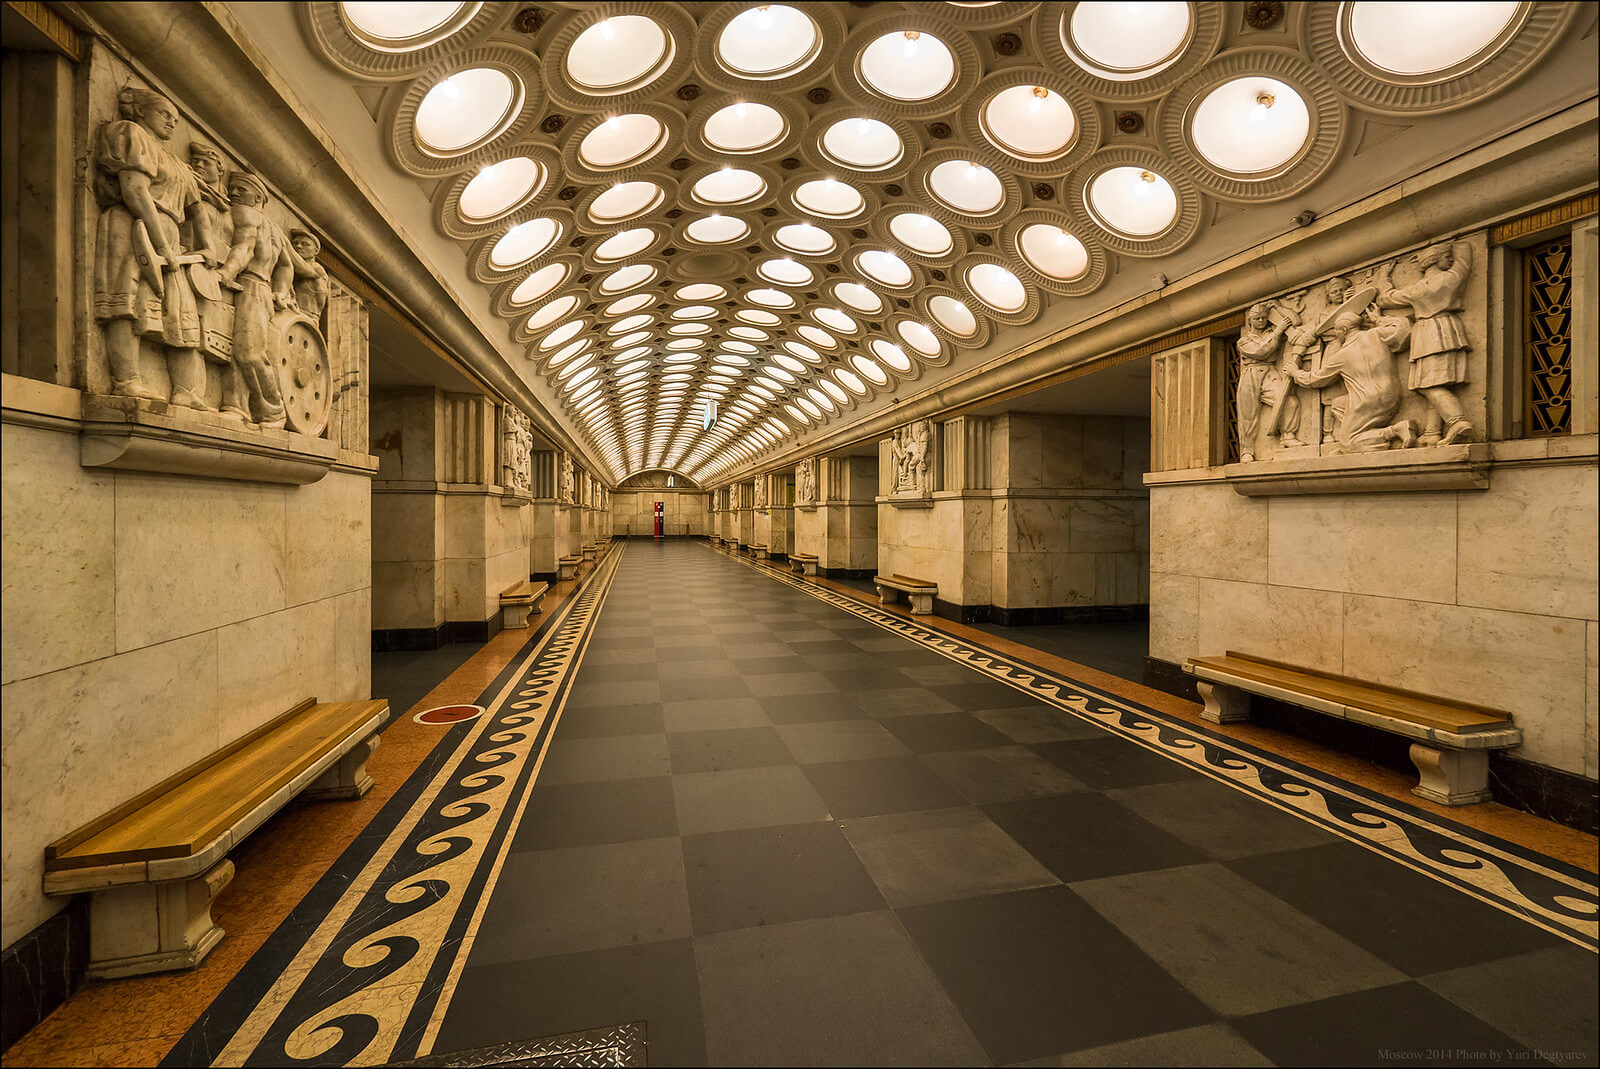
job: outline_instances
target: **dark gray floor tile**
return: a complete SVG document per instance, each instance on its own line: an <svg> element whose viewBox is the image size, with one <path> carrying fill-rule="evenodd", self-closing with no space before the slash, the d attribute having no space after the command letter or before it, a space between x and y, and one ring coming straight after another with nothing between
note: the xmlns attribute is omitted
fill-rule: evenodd
<svg viewBox="0 0 1600 1069"><path fill-rule="evenodd" d="M930 753L954 750L971 750L1004 746L1012 742L1009 738L966 713L920 713L883 720L885 728L915 753Z"/></svg>
<svg viewBox="0 0 1600 1069"><path fill-rule="evenodd" d="M854 697L838 692L831 693L765 696L758 699L761 707L773 723L778 725L866 718L867 714Z"/></svg>
<svg viewBox="0 0 1600 1069"><path fill-rule="evenodd" d="M905 756L910 754L909 750L877 721L862 717L852 720L834 720L809 723L781 723L776 730L783 739L794 760L806 764Z"/></svg>
<svg viewBox="0 0 1600 1069"><path fill-rule="evenodd" d="M663 659L658 666L658 678L662 680L697 679L730 679L743 674L731 660L680 660L669 657Z"/></svg>
<svg viewBox="0 0 1600 1069"><path fill-rule="evenodd" d="M538 785L534 789L511 849L526 851L668 837L677 834L670 777L657 777L592 783Z"/></svg>
<svg viewBox="0 0 1600 1069"><path fill-rule="evenodd" d="M1372 1065L1502 1065L1534 1062L1533 1053L1502 1033L1417 983L1409 982L1235 1019L1232 1026L1249 1042L1280 1066Z"/></svg>
<svg viewBox="0 0 1600 1069"><path fill-rule="evenodd" d="M978 679L973 682L941 685L934 688L940 696L949 702L959 711L972 712L989 709L1014 708L1027 697L1018 690L1007 685L989 680Z"/></svg>
<svg viewBox="0 0 1600 1069"><path fill-rule="evenodd" d="M1233 1017L1400 982L1407 979L1395 969L1222 866L1209 864L1126 875L1072 884L1072 889L1221 1016Z"/></svg>
<svg viewBox="0 0 1600 1069"><path fill-rule="evenodd" d="M1148 784L1198 780L1206 777L1180 762L1163 756L1126 739L1103 734L1100 738L1035 744L1034 750L1093 788L1102 790L1143 786Z"/></svg>
<svg viewBox="0 0 1600 1069"><path fill-rule="evenodd" d="M897 914L994 1062L1011 1063L1212 1022L1214 1014L1066 887L1048 887L901 909Z"/></svg>
<svg viewBox="0 0 1600 1069"><path fill-rule="evenodd" d="M752 692L743 678L725 678L671 679L660 681L661 700L667 704L692 700L725 699L747 696Z"/></svg>
<svg viewBox="0 0 1600 1069"><path fill-rule="evenodd" d="M709 1058L724 1065L971 1065L985 1062L984 1052L892 913L884 911L750 928L700 937L696 941Z"/></svg>
<svg viewBox="0 0 1600 1069"><path fill-rule="evenodd" d="M509 853L499 876L498 890L484 915L470 959L476 965L522 960L687 937L691 934L686 884L679 840L673 837L561 849Z"/></svg>
<svg viewBox="0 0 1600 1069"><path fill-rule="evenodd" d="M786 656L764 656L746 659L734 658L730 662L740 675L747 678L758 675L781 674L790 674L810 671L812 666L803 658L793 654Z"/></svg>
<svg viewBox="0 0 1600 1069"><path fill-rule="evenodd" d="M1192 780L1108 791L1108 796L1179 838L1221 859L1338 843L1338 837L1293 814L1288 813L1231 786L1205 777Z"/></svg>
<svg viewBox="0 0 1600 1069"><path fill-rule="evenodd" d="M726 659L728 655L726 648L719 643L705 643L705 636L699 635L696 644L665 645L658 643L655 649L656 658L663 660L684 661L698 661Z"/></svg>
<svg viewBox="0 0 1600 1069"><path fill-rule="evenodd" d="M432 1051L438 1054L645 1020L650 1062L657 1065L692 1066L707 1064L694 947L688 939L565 956L540 959L536 967L524 961L474 967L470 962L463 971Z"/></svg>
<svg viewBox="0 0 1600 1069"><path fill-rule="evenodd" d="M1060 881L980 812L970 806L853 819L842 822L846 836L887 902L896 908L1055 884Z"/></svg>
<svg viewBox="0 0 1600 1069"><path fill-rule="evenodd" d="M787 644L764 635L741 642L726 638L721 645L730 659L737 660L747 660L761 658L785 658L798 656Z"/></svg>
<svg viewBox="0 0 1600 1069"><path fill-rule="evenodd" d="M1530 924L1355 844L1337 844L1227 861L1228 867L1409 975L1418 976L1560 945L1560 940Z"/></svg>
<svg viewBox="0 0 1600 1069"><path fill-rule="evenodd" d="M671 757L671 773L684 774L794 764L794 758L777 731L770 726L674 733L668 740Z"/></svg>
<svg viewBox="0 0 1600 1069"><path fill-rule="evenodd" d="M913 686L893 689L877 689L859 694L859 703L873 718L884 719L900 716L959 711L956 706L927 688Z"/></svg>
<svg viewBox="0 0 1600 1069"><path fill-rule="evenodd" d="M873 653L862 651L843 653L810 654L802 658L806 663L809 670L832 672L861 671L874 671L884 667Z"/></svg>
<svg viewBox="0 0 1600 1069"><path fill-rule="evenodd" d="M766 713L758 700L752 697L717 697L666 702L661 706L665 731L676 734L728 729L770 726Z"/></svg>
<svg viewBox="0 0 1600 1069"><path fill-rule="evenodd" d="M1207 856L1097 793L1075 793L982 805L983 812L1065 882L1069 882L1199 863Z"/></svg>
<svg viewBox="0 0 1600 1069"><path fill-rule="evenodd" d="M1597 1063L1597 1038L1600 1034L1597 1008L1600 1004L1600 980L1593 953L1573 945L1565 945L1436 974L1421 979L1421 984L1492 1026L1533 1049L1562 1055L1555 1064L1592 1065Z"/></svg>
<svg viewBox="0 0 1600 1069"><path fill-rule="evenodd" d="M598 633L590 640L590 649L629 649L640 648L647 649L653 647L654 643L650 635L641 633L629 634L606 634Z"/></svg>
<svg viewBox="0 0 1600 1069"><path fill-rule="evenodd" d="M1076 1051L1057 1057L1020 1063L1026 1066L1102 1067L1186 1066L1190 1067L1269 1066L1274 1064L1223 1022Z"/></svg>
<svg viewBox="0 0 1600 1069"><path fill-rule="evenodd" d="M684 835L700 833L828 820L830 815L826 806L796 765L674 775L673 780L679 829Z"/></svg>
<svg viewBox="0 0 1600 1069"><path fill-rule="evenodd" d="M1027 748L1019 745L1008 745L995 748L922 754L922 761L971 803L988 803L1085 790L1085 786L1073 777ZM904 719L885 722L889 727L903 723Z"/></svg>
<svg viewBox="0 0 1600 1069"><path fill-rule="evenodd" d="M656 655L653 643L640 647L598 647L592 643L584 650L583 661L583 668L605 665L617 665L641 663L654 664Z"/></svg>
<svg viewBox="0 0 1600 1069"><path fill-rule="evenodd" d="M660 685L654 677L644 680L613 682L590 682L574 688L567 701L568 707L575 710L641 705L660 702L663 696Z"/></svg>
<svg viewBox="0 0 1600 1069"><path fill-rule="evenodd" d="M965 800L913 756L803 765L802 769L827 804L836 819L951 807L963 804Z"/></svg>
<svg viewBox="0 0 1600 1069"><path fill-rule="evenodd" d="M668 775L672 771L668 754L667 737L662 734L575 738L559 730L538 772L538 783L543 784L573 783L638 778Z"/></svg>
<svg viewBox="0 0 1600 1069"><path fill-rule="evenodd" d="M974 711L972 715L1019 743L1028 744L1105 737L1106 731L1096 725L1041 702L1011 708Z"/></svg>
<svg viewBox="0 0 1600 1069"><path fill-rule="evenodd" d="M557 737L566 739L644 734L659 735L665 731L662 705L658 703L640 705L580 708L567 707L563 710L557 729Z"/></svg>
<svg viewBox="0 0 1600 1069"><path fill-rule="evenodd" d="M624 663L605 664L593 663L586 657L584 662L576 679L576 687L585 688L591 684L654 680L658 678L658 663L653 660L634 660Z"/></svg>
<svg viewBox="0 0 1600 1069"><path fill-rule="evenodd" d="M861 695L864 700L870 700L871 693L879 691L903 689L917 685L917 680L897 670L881 666L875 669L860 669L822 673L841 691Z"/></svg>
<svg viewBox="0 0 1600 1069"><path fill-rule="evenodd" d="M775 697L823 694L838 692L844 689L839 687L824 673L809 670L792 673L779 673L750 676L745 682L750 693L759 697Z"/></svg>
<svg viewBox="0 0 1600 1069"><path fill-rule="evenodd" d="M824 822L710 833L682 838L693 928L700 934L883 909L883 900L837 825Z"/></svg>

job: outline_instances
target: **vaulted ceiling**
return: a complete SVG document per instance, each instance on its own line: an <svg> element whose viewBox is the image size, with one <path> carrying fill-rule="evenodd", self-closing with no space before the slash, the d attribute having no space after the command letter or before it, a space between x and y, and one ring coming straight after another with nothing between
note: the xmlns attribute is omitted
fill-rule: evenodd
<svg viewBox="0 0 1600 1069"><path fill-rule="evenodd" d="M1510 3L612 3L570 4L316 2L296 5L297 45L362 98L386 152L358 165L406 174L426 194L433 235L461 248L459 260L435 265L459 290L478 285L501 326L494 341L526 380L542 379L563 420L621 480L636 472L665 468L706 486L786 445L983 366L1072 324L1292 228L1298 208L1326 211L1383 188L1452 153L1593 92L1592 83L1536 72L1570 33L1579 5ZM242 7L240 22L270 29L270 16Z"/></svg>

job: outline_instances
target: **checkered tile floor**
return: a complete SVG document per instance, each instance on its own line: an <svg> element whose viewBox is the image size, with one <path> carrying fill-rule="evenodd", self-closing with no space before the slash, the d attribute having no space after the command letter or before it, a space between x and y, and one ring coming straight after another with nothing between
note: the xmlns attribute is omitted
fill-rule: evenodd
<svg viewBox="0 0 1600 1069"><path fill-rule="evenodd" d="M626 552L434 1048L435 1053L645 1021L650 1064L1450 1064L1596 1061L1595 956L1530 925L794 590L694 543L631 543Z"/></svg>

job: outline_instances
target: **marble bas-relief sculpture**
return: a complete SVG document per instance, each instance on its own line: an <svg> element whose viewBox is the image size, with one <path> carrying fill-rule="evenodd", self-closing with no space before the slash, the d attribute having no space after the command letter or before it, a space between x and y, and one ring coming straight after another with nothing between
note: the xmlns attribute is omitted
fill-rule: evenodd
<svg viewBox="0 0 1600 1069"><path fill-rule="evenodd" d="M528 416L520 410L509 404L502 408L502 485L521 496L532 497L532 427Z"/></svg>
<svg viewBox="0 0 1600 1069"><path fill-rule="evenodd" d="M766 477L762 476L757 478L754 485L754 500L753 507L758 510L764 510L768 508Z"/></svg>
<svg viewBox="0 0 1600 1069"><path fill-rule="evenodd" d="M1439 243L1359 272L1336 276L1308 289L1258 302L1249 309L1237 344L1240 371L1236 414L1241 462L1254 462L1266 449L1278 457L1297 455L1295 450L1328 454L1456 444L1472 440L1473 424L1463 405L1462 390L1474 379L1473 344L1466 318L1474 253L1471 241Z"/></svg>
<svg viewBox="0 0 1600 1069"><path fill-rule="evenodd" d="M812 505L816 503L816 458L812 458L801 461L795 468L795 500L797 505Z"/></svg>
<svg viewBox="0 0 1600 1069"><path fill-rule="evenodd" d="M893 467L893 481L891 493L927 494L932 491L930 475L930 456L932 437L931 421L921 420L896 429L891 440L891 456Z"/></svg>
<svg viewBox="0 0 1600 1069"><path fill-rule="evenodd" d="M560 465L558 469L557 494L558 501L565 504L573 504L575 500L575 481L573 464L570 454L562 453Z"/></svg>

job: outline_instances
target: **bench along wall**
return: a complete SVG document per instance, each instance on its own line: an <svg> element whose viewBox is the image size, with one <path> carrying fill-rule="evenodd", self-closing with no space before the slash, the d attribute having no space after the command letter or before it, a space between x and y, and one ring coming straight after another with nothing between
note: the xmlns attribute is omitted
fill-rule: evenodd
<svg viewBox="0 0 1600 1069"><path fill-rule="evenodd" d="M878 466L875 456L838 456L813 458L802 463L795 471L795 550L816 556L819 573L825 576L870 577L878 567L878 510L875 500L878 490Z"/></svg>

